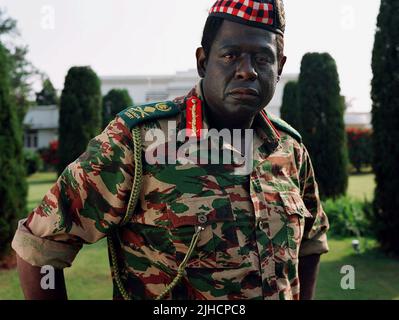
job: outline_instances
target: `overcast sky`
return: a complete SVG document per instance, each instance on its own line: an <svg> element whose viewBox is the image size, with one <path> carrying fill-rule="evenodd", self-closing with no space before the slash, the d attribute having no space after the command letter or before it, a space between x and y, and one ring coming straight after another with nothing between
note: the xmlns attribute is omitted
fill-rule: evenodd
<svg viewBox="0 0 399 320"><path fill-rule="evenodd" d="M128 75L171 74L175 72L195 68L195 50L200 44L202 29L207 16L207 12L215 0L112 0L1 0L0 6L6 9L8 14L17 20L23 40L30 48L29 58L36 67L48 74L57 89L62 89L65 75L70 67L76 65L90 65L100 76L111 75ZM317 0L285 0L287 20L286 37L286 54L288 59L284 73L299 73L301 57L307 52L329 52L337 62L341 83L342 94L351 100L353 104L352 111L367 111L371 110L370 93L371 69L370 65L379 0L337 0L333 1Z"/></svg>

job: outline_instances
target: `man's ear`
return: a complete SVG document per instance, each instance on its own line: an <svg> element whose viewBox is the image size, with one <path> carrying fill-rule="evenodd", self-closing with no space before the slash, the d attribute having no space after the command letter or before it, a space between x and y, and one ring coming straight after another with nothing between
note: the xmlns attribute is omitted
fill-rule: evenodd
<svg viewBox="0 0 399 320"><path fill-rule="evenodd" d="M197 71L200 77L203 78L205 77L206 71L206 57L204 49L202 47L198 47L196 51L197 67Z"/></svg>
<svg viewBox="0 0 399 320"><path fill-rule="evenodd" d="M285 64L287 60L287 57L285 56L283 56L279 63L278 68L278 73L279 77L281 75Z"/></svg>

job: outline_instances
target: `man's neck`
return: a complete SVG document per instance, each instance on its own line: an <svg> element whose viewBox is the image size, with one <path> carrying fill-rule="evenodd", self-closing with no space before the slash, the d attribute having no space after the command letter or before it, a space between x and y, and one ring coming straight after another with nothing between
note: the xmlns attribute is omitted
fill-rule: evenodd
<svg viewBox="0 0 399 320"><path fill-rule="evenodd" d="M214 128L218 130L226 129L231 131L235 129L239 129L243 130L251 128L254 120L254 118L250 119L242 119L238 122L234 120L224 118L223 120L220 118L215 121L209 119L209 126L210 128Z"/></svg>
<svg viewBox="0 0 399 320"><path fill-rule="evenodd" d="M204 102L204 114L207 120L210 129L215 129L219 131L223 129L233 130L236 129L243 129L241 130L250 129L252 126L256 115L249 116L244 118L242 117L238 117L232 118L225 115L217 114L210 109Z"/></svg>

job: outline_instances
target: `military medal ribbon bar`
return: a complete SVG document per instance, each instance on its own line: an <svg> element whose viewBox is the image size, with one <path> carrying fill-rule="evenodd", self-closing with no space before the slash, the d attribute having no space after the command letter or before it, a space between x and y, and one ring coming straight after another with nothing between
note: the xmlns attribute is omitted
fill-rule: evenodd
<svg viewBox="0 0 399 320"><path fill-rule="evenodd" d="M200 99L198 97L192 96L187 99L186 104L186 124L187 136L195 136L198 138L202 137L201 136L202 124L202 103Z"/></svg>

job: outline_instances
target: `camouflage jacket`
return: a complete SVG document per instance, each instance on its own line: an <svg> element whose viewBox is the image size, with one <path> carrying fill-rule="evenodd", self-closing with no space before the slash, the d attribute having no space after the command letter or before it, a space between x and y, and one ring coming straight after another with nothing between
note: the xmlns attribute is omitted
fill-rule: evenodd
<svg viewBox="0 0 399 320"><path fill-rule="evenodd" d="M253 166L251 174L237 175L229 164L155 164L143 163L143 182L139 200L134 214L126 225L121 226L131 191L134 172L133 158L132 123L128 120L135 117L145 117L158 108L167 113L169 109L179 110L166 118L151 117L140 125L144 153L151 145L145 138L155 127L165 133L172 120L176 129L185 128L187 120L185 98L171 102L128 108L114 119L101 134L91 140L85 153L68 166L37 208L26 219L21 221L12 245L21 258L35 266L50 265L59 268L69 267L83 244L94 243L116 229L120 239L117 254L123 285L133 299L155 299L176 276L177 269L186 254L196 226L203 226L197 246L187 265L183 279L166 297L172 299L299 299L300 286L298 274L298 257L328 252L326 235L328 220L321 206L311 160L297 133L279 120L258 116L254 123ZM114 283L114 299L122 298ZM207 128L207 120L204 114L202 125ZM164 141L167 148L170 141Z"/></svg>

